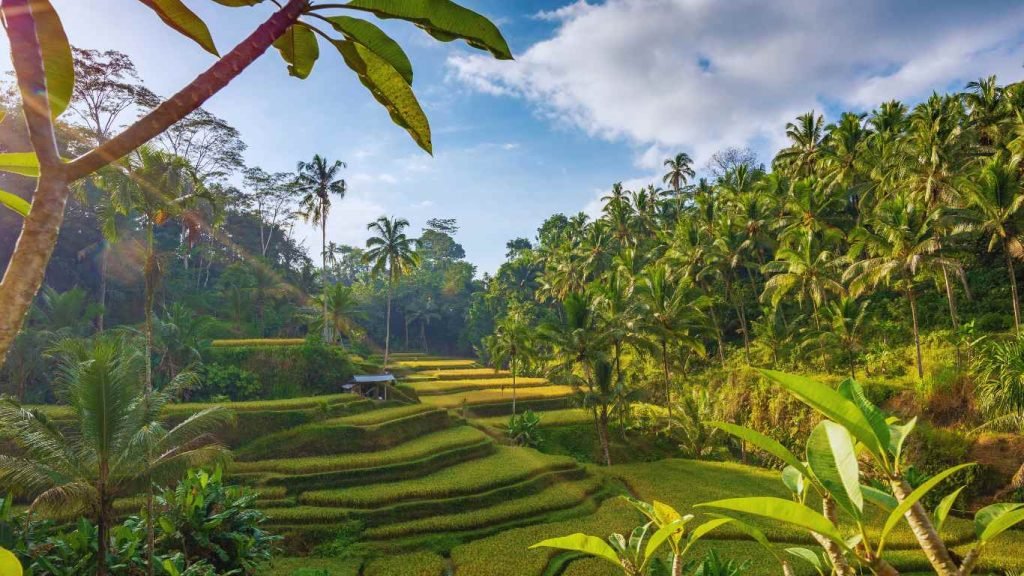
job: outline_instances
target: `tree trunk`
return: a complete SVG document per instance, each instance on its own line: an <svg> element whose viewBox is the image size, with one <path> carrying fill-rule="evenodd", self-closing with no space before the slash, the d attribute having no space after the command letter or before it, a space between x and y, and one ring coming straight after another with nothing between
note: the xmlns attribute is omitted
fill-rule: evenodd
<svg viewBox="0 0 1024 576"><path fill-rule="evenodd" d="M726 366L726 362L724 356L724 347L722 337L722 331L715 312L715 307L713 303L709 308L709 309L714 326L717 343L717 350L721 365L724 369Z"/></svg>
<svg viewBox="0 0 1024 576"><path fill-rule="evenodd" d="M322 209L321 214L322 242L322 290L323 308L322 312L323 316L323 330L322 338L325 344L330 343L330 331L328 317L327 286L328 288L327 265L326 238L326 227L327 211Z"/></svg>
<svg viewBox="0 0 1024 576"><path fill-rule="evenodd" d="M940 576L954 576L958 575L958 569L948 550L935 529L929 516L921 504L917 502L906 512L905 516L922 550L936 572ZM913 490L902 478L890 481L893 493L900 502L904 501Z"/></svg>
<svg viewBox="0 0 1024 576"><path fill-rule="evenodd" d="M106 306L107 298L109 254L108 246L106 240L100 240L101 249L100 260L100 276L99 295L100 313L97 319L97 332L103 333L105 326Z"/></svg>
<svg viewBox="0 0 1024 576"><path fill-rule="evenodd" d="M42 281L62 224L69 191L67 183L88 175L134 150L198 108L260 56L295 22L307 6L308 0L291 0L236 47L180 91L120 134L67 165L59 158L46 93L42 59L28 0L4 0L2 6L12 57L33 149L40 161L40 176L33 195L32 204L0 285L0 345L0 361L4 359L29 310Z"/></svg>
<svg viewBox="0 0 1024 576"><path fill-rule="evenodd" d="M144 326L146 343L145 344L146 357L145 362L145 390L147 394L153 391L153 368L152 364L153 342L153 324L152 320L155 295L156 266L155 257L153 222L147 216L147 247L144 277Z"/></svg>
<svg viewBox="0 0 1024 576"><path fill-rule="evenodd" d="M421 321L421 338L423 349L423 354L429 354L426 334L426 321Z"/></svg>
<svg viewBox="0 0 1024 576"><path fill-rule="evenodd" d="M515 363L515 356L514 353L511 357L510 368L511 366L512 384L512 416L514 417L516 414L517 392L516 381L517 371Z"/></svg>
<svg viewBox="0 0 1024 576"><path fill-rule="evenodd" d="M851 568L838 544L818 533L812 532L811 534L824 550L833 566L836 576L855 576L855 571ZM823 515L835 524L837 521L837 514L834 501L827 497L822 502L822 509Z"/></svg>
<svg viewBox="0 0 1024 576"><path fill-rule="evenodd" d="M669 419L672 419L672 406L670 390L670 373L667 349L667 341L663 339L661 343L664 376L665 382L664 387L666 407L667 407Z"/></svg>
<svg viewBox="0 0 1024 576"><path fill-rule="evenodd" d="M1017 283L1012 257L1009 248L1009 241L1004 239L1004 251L1006 255L1008 271L1010 280L1015 329L1017 334L1020 335L1020 310Z"/></svg>
<svg viewBox="0 0 1024 576"><path fill-rule="evenodd" d="M599 428L600 436L599 438L606 467L612 464L610 455L608 431L608 411L607 404L602 404L599 416Z"/></svg>
<svg viewBox="0 0 1024 576"><path fill-rule="evenodd" d="M107 468L106 463L101 464L100 479L97 484L98 498L97 525L98 533L97 564L97 576L106 576L108 570L107 559L110 541L111 499L108 494L105 477Z"/></svg>
<svg viewBox="0 0 1024 576"><path fill-rule="evenodd" d="M388 368L391 323L392 295L392 284L393 280L389 278L387 293L386 331L385 342L385 349L383 365L383 371L387 374Z"/></svg>
<svg viewBox="0 0 1024 576"><path fill-rule="evenodd" d="M916 351L916 365L919 379L923 379L923 367L917 313L916 300L912 286L907 288L907 294L911 309L912 317L913 333Z"/></svg>

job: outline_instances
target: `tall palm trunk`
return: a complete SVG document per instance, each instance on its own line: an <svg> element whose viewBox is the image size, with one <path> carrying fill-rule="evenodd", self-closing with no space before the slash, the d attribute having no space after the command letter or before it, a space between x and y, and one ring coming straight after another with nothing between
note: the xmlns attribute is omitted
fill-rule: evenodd
<svg viewBox="0 0 1024 576"><path fill-rule="evenodd" d="M517 374L516 359L514 351L511 356L510 364L512 379L512 416L514 417L516 414L517 392L516 380Z"/></svg>
<svg viewBox="0 0 1024 576"><path fill-rule="evenodd" d="M327 285L328 281L327 276L326 228L327 213L322 206L321 211L322 247L322 282L323 304L322 308L323 322L322 338L325 344L330 343L330 329L328 321Z"/></svg>
<svg viewBox="0 0 1024 576"><path fill-rule="evenodd" d="M958 575L958 569L947 548L935 529L928 514L918 501L904 514L920 546L933 568L939 576L954 576ZM897 499L902 502L909 496L912 490L910 486L903 480L892 480L890 486Z"/></svg>
<svg viewBox="0 0 1024 576"><path fill-rule="evenodd" d="M669 419L672 419L672 406L670 390L670 373L667 348L667 339L662 339L661 343L664 379L664 388L666 407L667 407Z"/></svg>
<svg viewBox="0 0 1024 576"><path fill-rule="evenodd" d="M107 479L109 472L109 465L105 460L100 463L99 478L97 484L98 507L97 514L98 541L97 554L97 576L106 576L108 570L107 561L110 539L110 524L112 513L112 499L107 490Z"/></svg>
<svg viewBox="0 0 1024 576"><path fill-rule="evenodd" d="M923 379L923 369L922 354L920 342L916 300L915 294L912 286L908 286L907 291L907 296L910 304L912 315L912 319L913 333L916 351L916 365L919 379Z"/></svg>
<svg viewBox="0 0 1024 576"><path fill-rule="evenodd" d="M608 408L606 403L602 403L599 413L599 438L603 456L606 466L611 466L611 462L608 432Z"/></svg>
<svg viewBox="0 0 1024 576"><path fill-rule="evenodd" d="M109 251L106 240L100 240L101 249L100 262L100 276L99 295L100 312L97 318L97 332L104 332L104 324L106 313L107 290L108 282Z"/></svg>
<svg viewBox="0 0 1024 576"><path fill-rule="evenodd" d="M385 349L383 365L384 372L387 373L390 347L391 319L392 303L392 288L393 278L389 278L387 292L386 330L385 343Z"/></svg>
<svg viewBox="0 0 1024 576"><path fill-rule="evenodd" d="M1004 251L1006 255L1008 271L1010 279L1015 329L1018 335L1020 334L1020 310L1016 277L1008 239L1004 239Z"/></svg>
<svg viewBox="0 0 1024 576"><path fill-rule="evenodd" d="M724 356L724 348L722 336L722 331L717 316L714 303L712 303L709 309L714 326L717 345L717 351L720 362L723 368L725 368L726 364Z"/></svg>
<svg viewBox="0 0 1024 576"><path fill-rule="evenodd" d="M147 223L147 247L144 277L144 327L146 343L145 348L146 357L145 362L145 389L147 393L152 392L152 381L153 369L152 364L153 342L153 326L152 319L155 296L155 289L156 271L153 224L151 220Z"/></svg>

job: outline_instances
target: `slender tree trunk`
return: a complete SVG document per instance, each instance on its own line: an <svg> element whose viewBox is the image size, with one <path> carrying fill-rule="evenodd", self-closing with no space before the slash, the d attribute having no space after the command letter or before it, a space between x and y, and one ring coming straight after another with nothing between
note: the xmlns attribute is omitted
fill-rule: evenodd
<svg viewBox="0 0 1024 576"><path fill-rule="evenodd" d="M923 379L923 369L922 354L920 342L916 301L912 285L907 288L907 294L911 309L912 317L913 333L916 351L916 365L919 379Z"/></svg>
<svg viewBox="0 0 1024 576"><path fill-rule="evenodd" d="M429 353L428 348L426 333L426 322L421 320L421 337L424 355Z"/></svg>
<svg viewBox="0 0 1024 576"><path fill-rule="evenodd" d="M1004 251L1006 255L1008 271L1010 280L1015 329L1017 334L1020 335L1020 309L1016 277L1012 257L1009 248L1009 241L1004 239Z"/></svg>
<svg viewBox="0 0 1024 576"><path fill-rule="evenodd" d="M515 353L511 357L510 368L511 366L512 384L512 390L513 394L512 399L512 416L514 417L516 414L517 394L516 379L517 375L517 371L515 359Z"/></svg>
<svg viewBox="0 0 1024 576"><path fill-rule="evenodd" d="M0 360L5 357L29 310L42 281L63 222L65 205L69 195L68 183L88 175L132 151L199 107L266 51L298 19L309 0L291 0L236 47L180 91L120 134L70 163L63 163L58 152L47 99L41 53L28 0L3 0L2 7L14 65L33 149L40 162L40 174L32 199L32 207L25 221L0 285L0 347Z"/></svg>
<svg viewBox="0 0 1024 576"><path fill-rule="evenodd" d="M383 367L384 372L387 373L390 347L391 318L392 300L392 285L393 279L389 278L388 284L387 295L386 329L385 345L385 349Z"/></svg>
<svg viewBox="0 0 1024 576"><path fill-rule="evenodd" d="M821 545L833 566L836 576L855 576L855 571L851 568L838 544L818 533L812 532L812 536L818 541L819 545ZM837 521L837 514L834 501L830 498L826 497L822 502L822 511L824 516L835 524Z"/></svg>
<svg viewBox="0 0 1024 576"><path fill-rule="evenodd" d="M611 462L609 442L608 431L608 409L606 403L602 403L599 418L599 427L601 447L606 467L607 466L611 466L612 462Z"/></svg>
<svg viewBox="0 0 1024 576"><path fill-rule="evenodd" d="M328 286L327 267L326 236L326 229L327 211L322 209L321 214L322 244L322 293L323 305L322 309L323 319L323 329L322 338L325 344L330 343L330 330L328 320L328 313L327 290Z"/></svg>
<svg viewBox="0 0 1024 576"><path fill-rule="evenodd" d="M672 419L672 406L670 390L670 378L671 378L669 366L667 347L667 340L663 339L661 343L664 377L664 387L666 407L667 407L669 419Z"/></svg>
<svg viewBox="0 0 1024 576"><path fill-rule="evenodd" d="M101 333L104 332L107 301L109 254L108 246L106 240L101 240L100 269L99 302L101 308L100 313L97 319L97 331Z"/></svg>
<svg viewBox="0 0 1024 576"><path fill-rule="evenodd" d="M940 576L954 576L958 574L958 569L948 550L935 529L928 514L918 501L906 512L905 516L922 550L936 572ZM890 480L890 485L896 498L902 503L912 492L911 487L902 479Z"/></svg>
<svg viewBox="0 0 1024 576"><path fill-rule="evenodd" d="M709 309L714 326L717 345L717 351L720 362L724 369L726 366L726 362L724 356L724 348L721 328L715 310L715 306L713 303L709 308Z"/></svg>
<svg viewBox="0 0 1024 576"><path fill-rule="evenodd" d="M147 534L147 572L148 576L154 576L155 566L155 537L154 496L152 478L148 473L146 478L147 484L146 504L147 512L146 530ZM147 456L149 460L147 464L152 462L152 454L148 452Z"/></svg>
<svg viewBox="0 0 1024 576"><path fill-rule="evenodd" d="M145 367L145 390L147 394L153 391L153 368L152 364L153 344L153 311L155 296L155 284L157 272L155 258L154 234L152 221L147 215L147 247L144 277L144 288L145 292L144 299L144 326L146 343L145 348L146 352Z"/></svg>

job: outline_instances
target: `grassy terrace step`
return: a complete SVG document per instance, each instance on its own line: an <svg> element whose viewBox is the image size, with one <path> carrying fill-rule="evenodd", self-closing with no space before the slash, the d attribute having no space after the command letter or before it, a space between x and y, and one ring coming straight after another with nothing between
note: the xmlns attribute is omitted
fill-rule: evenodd
<svg viewBox="0 0 1024 576"><path fill-rule="evenodd" d="M489 404L511 402L512 398L512 390L509 386L503 391L499 389L491 389L477 390L461 393L427 396L422 399L424 403L446 408L457 408L465 404L471 406L483 404ZM572 387L560 385L551 385L532 388L528 388L517 391L517 399L522 400L561 398L570 396L574 393Z"/></svg>
<svg viewBox="0 0 1024 576"><path fill-rule="evenodd" d="M581 424L587 424L593 422L593 417L590 411L580 408L569 408L567 409L545 411L539 414L541 418L540 427L546 427L567 426ZM477 418L474 419L474 423L500 428L506 428L510 418L506 415L499 415Z"/></svg>
<svg viewBox="0 0 1024 576"><path fill-rule="evenodd" d="M421 405L412 410L400 407L374 411L354 416L338 418L307 424L258 438L235 453L237 461L256 461L283 455L291 457L320 456L343 453L380 451L449 427L451 420L445 411Z"/></svg>
<svg viewBox="0 0 1024 576"><path fill-rule="evenodd" d="M410 501L373 509L360 509L325 506L300 506L269 511L268 525L317 524L338 524L348 520L359 520L367 527L377 527L395 523L428 518L450 513L457 509L460 514L495 506L519 499L531 497L550 487L567 485L585 478L587 473L583 468L558 470L536 475L520 482L506 485L487 491L449 498Z"/></svg>
<svg viewBox="0 0 1024 576"><path fill-rule="evenodd" d="M488 439L486 435L471 427L463 426L426 435L390 449L375 452L313 457L286 458L247 462L236 462L231 465L231 472L255 472L286 474L306 474L371 468L415 460L451 449L475 444Z"/></svg>
<svg viewBox="0 0 1024 576"><path fill-rule="evenodd" d="M520 398L516 404L516 409L519 413L527 409L540 413L543 420L543 413L550 411L558 411L570 408L575 400L574 396L531 399L525 399ZM512 412L512 401L508 401L489 404L482 404L470 406L466 412L466 416L474 419L496 417L502 417L507 420Z"/></svg>
<svg viewBox="0 0 1024 576"><path fill-rule="evenodd" d="M210 403L177 403L167 405L163 413L170 417L190 415L205 409L216 406L222 406L231 410L236 413L263 411L285 411L350 405L368 403L369 402L357 394L341 394L314 396L288 399ZM55 405L38 405L25 408L37 409L48 416L55 419L67 418L71 416L70 410L67 406Z"/></svg>
<svg viewBox="0 0 1024 576"><path fill-rule="evenodd" d="M486 378L451 380L410 381L409 385L421 396L441 395L489 389L503 389L511 395L512 383L512 377L494 377ZM522 392L523 389L550 386L549 382L545 378L525 377L516 378L516 388Z"/></svg>
<svg viewBox="0 0 1024 576"><path fill-rule="evenodd" d="M504 377L511 378L511 372L507 370L497 370L487 367L478 367L476 368L460 368L433 370L426 371L418 373L418 375L427 376L440 380L453 380ZM524 376L519 375L520 378Z"/></svg>
<svg viewBox="0 0 1024 576"><path fill-rule="evenodd" d="M490 507L468 512L459 512L385 525L368 529L364 533L364 537L369 540L389 540L419 535L468 531L519 520L534 518L547 513L578 507L605 488L604 479L593 476L580 481L555 484L536 494L522 498L510 500Z"/></svg>
<svg viewBox="0 0 1024 576"><path fill-rule="evenodd" d="M415 370L431 370L461 368L471 368L479 366L474 360L466 359L419 359L415 360L404 360L397 362L397 365L404 368Z"/></svg>
<svg viewBox="0 0 1024 576"><path fill-rule="evenodd" d="M498 447L495 453L485 458L459 464L424 477L396 483L307 492L298 497L302 504L318 506L333 506L353 508L375 508L416 500L449 498L479 493L524 481L540 474L557 471L570 471L579 469L576 461L570 458L545 455L530 449L503 447Z"/></svg>

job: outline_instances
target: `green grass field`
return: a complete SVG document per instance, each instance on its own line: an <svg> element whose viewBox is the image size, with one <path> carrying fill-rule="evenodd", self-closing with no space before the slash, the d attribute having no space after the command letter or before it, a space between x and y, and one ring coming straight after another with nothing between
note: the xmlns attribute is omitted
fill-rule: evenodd
<svg viewBox="0 0 1024 576"><path fill-rule="evenodd" d="M471 379L413 381L408 384L421 396L447 394L479 390L494 389L503 390L511 395L513 382L511 377L482 377ZM522 391L530 388L543 387L549 385L548 381L543 378L529 378L524 377L516 379L515 383L517 390Z"/></svg>
<svg viewBox="0 0 1024 576"><path fill-rule="evenodd" d="M485 404L508 403L512 402L512 390L510 386L503 390L490 388L460 393L431 396L426 396L421 399L424 403L450 409L459 407L464 404L469 406ZM531 388L525 388L517 391L517 400L534 400L569 397L575 393L571 387L559 385L548 385Z"/></svg>

